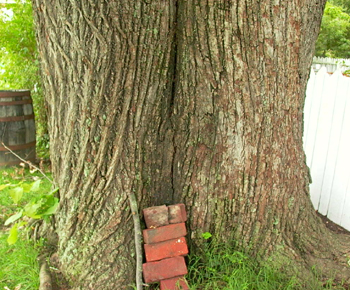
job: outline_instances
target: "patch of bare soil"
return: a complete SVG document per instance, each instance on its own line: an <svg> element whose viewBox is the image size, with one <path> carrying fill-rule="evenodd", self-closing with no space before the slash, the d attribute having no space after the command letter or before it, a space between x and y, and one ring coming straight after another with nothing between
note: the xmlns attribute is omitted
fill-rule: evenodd
<svg viewBox="0 0 350 290"><path fill-rule="evenodd" d="M336 233L341 234L345 234L350 235L350 231L349 231L333 222L325 216L317 212L317 214L322 220L326 226L327 228Z"/></svg>
<svg viewBox="0 0 350 290"><path fill-rule="evenodd" d="M350 231L349 231L337 224L332 221L325 216L317 212L317 214L321 219L328 229L338 234L341 234L350 235ZM346 289L350 290L350 285L341 283L341 281L334 281L334 284L332 285L334 288L335 289L339 289L338 287L340 284L342 288L341 289Z"/></svg>

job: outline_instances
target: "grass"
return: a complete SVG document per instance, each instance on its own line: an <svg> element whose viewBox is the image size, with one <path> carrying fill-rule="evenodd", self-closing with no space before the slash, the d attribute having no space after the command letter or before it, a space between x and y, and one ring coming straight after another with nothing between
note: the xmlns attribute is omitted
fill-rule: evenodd
<svg viewBox="0 0 350 290"><path fill-rule="evenodd" d="M24 239L20 239L13 245L9 245L7 242L7 234L0 234L0 289L15 289L20 287L21 290L33 290L39 288L39 267L37 259L40 249L41 244L34 245L32 242Z"/></svg>
<svg viewBox="0 0 350 290"><path fill-rule="evenodd" d="M211 289L254 290L284 290L299 289L296 278L289 278L283 274L271 268L263 267L259 267L257 263L245 254L241 252L224 245L212 247L209 245L202 258L195 256L189 256L189 269L188 279L190 282L191 289L200 289L207 290Z"/></svg>
<svg viewBox="0 0 350 290"><path fill-rule="evenodd" d="M39 285L39 267L37 259L41 248L44 242L34 243L27 239L24 232L15 244L10 245L7 242L8 233L10 226L5 228L4 223L11 215L15 213L19 205L26 203L32 199L36 193L25 193L18 206L14 203L9 192L10 188L6 188L0 191L0 289L11 289L31 290L38 289ZM0 185L9 183L14 184L18 184L22 182L31 183L40 178L42 181L40 187L41 191L49 192L51 189L51 185L39 172L31 173L28 169L12 167L10 168L1 168L0 173Z"/></svg>
<svg viewBox="0 0 350 290"><path fill-rule="evenodd" d="M295 277L289 277L282 272L267 266L263 267L259 266L256 261L244 253L226 245L216 246L212 247L209 242L205 251L201 256L190 255L188 263L188 273L187 278L191 290L199 289L204 290L214 289L231 290L320 290L331 289L344 290L349 289L336 284L333 280L329 280L324 283L320 282L320 277L315 276L314 280L308 282L308 285L301 285Z"/></svg>

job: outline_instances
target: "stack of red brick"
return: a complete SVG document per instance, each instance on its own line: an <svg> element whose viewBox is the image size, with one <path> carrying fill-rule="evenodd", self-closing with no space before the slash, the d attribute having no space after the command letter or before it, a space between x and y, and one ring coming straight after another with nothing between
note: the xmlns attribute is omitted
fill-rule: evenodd
<svg viewBox="0 0 350 290"><path fill-rule="evenodd" d="M149 207L143 210L144 217L147 228L143 232L145 256L146 256L146 263L143 264L143 272L145 283L160 282L160 290L172 290L189 289L186 281L183 276L187 274L187 269L184 256L188 254L188 249L185 237L187 233L185 224L186 218L185 204L175 204L177 205Z"/></svg>

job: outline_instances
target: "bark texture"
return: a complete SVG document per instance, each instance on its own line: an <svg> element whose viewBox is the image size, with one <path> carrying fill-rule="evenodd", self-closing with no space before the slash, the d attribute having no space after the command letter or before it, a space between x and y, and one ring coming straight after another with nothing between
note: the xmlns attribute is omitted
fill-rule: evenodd
<svg viewBox="0 0 350 290"><path fill-rule="evenodd" d="M180 0L128 1L33 0L46 96L49 109L49 127L51 139L51 156L55 179L60 188L60 206L55 225L59 238L59 253L62 269L71 282L73 289L122 289L130 287L134 280L135 254L133 243L133 225L128 200L130 194L135 193L140 209L147 206L183 202L188 206L190 238L200 248L201 233L209 231L221 242L238 241L254 255L271 259L282 265L293 258L297 269L326 260L344 274L349 270L341 264L345 262L345 247L323 227L314 212L309 196L309 177L302 146L303 124L303 109L306 85L325 0L261 1L184 1Z"/></svg>
<svg viewBox="0 0 350 290"><path fill-rule="evenodd" d="M127 289L133 281L135 262L133 224L127 196L134 192L141 209L143 204L151 204L150 200L162 199L170 189L171 171L167 165L171 160L171 147L168 135L174 60L174 29L175 3L171 1L154 1L150 3L143 1L34 1L38 36L42 60L42 71L45 83L46 99L49 106L52 165L55 178L60 188L60 206L57 216L56 229L59 236L59 255L63 271L71 281L74 289ZM146 194L145 188L151 186L159 196Z"/></svg>
<svg viewBox="0 0 350 290"><path fill-rule="evenodd" d="M251 249L251 254L269 259L277 264L283 264L289 260L295 260L290 270L304 273L303 267L323 264L319 261L342 260L341 266L320 266L321 271L336 270L344 279L349 279L350 273L346 263L349 241L349 237L335 238L320 224L309 198L309 186L310 180L302 145L303 127L303 109L307 82L324 3L318 1L208 1L204 4L194 1L184 1L179 5L178 20L181 25L179 30L177 76L174 113L175 132L174 179L175 201L183 201L190 206L190 228L193 241L199 241L202 233L208 231L216 236L221 242L238 241L243 247Z"/></svg>

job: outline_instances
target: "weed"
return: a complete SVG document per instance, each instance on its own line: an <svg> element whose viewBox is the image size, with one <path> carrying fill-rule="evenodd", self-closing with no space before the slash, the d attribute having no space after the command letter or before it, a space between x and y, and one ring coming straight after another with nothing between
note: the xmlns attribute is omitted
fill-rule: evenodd
<svg viewBox="0 0 350 290"><path fill-rule="evenodd" d="M35 177L35 181L31 182L19 181L21 182L9 182L4 184L0 184L0 192L5 191L5 195L9 195L12 200L12 204L10 204L10 208L15 209L16 212L6 219L4 225L7 226L13 223L13 225L9 232L8 243L13 244L17 241L19 229L27 225L29 219L43 219L47 220L49 216L55 213L58 203L58 199L53 195L57 192L57 188L48 192L42 189L41 185L43 180Z"/></svg>
<svg viewBox="0 0 350 290"><path fill-rule="evenodd" d="M18 209L23 207L32 201L37 199L40 194L35 190L38 185L41 193L50 192L52 185L47 179L43 179L41 175L37 172L30 172L29 169L12 167L13 168L1 168L0 175L0 187L4 188L0 192L0 289L12 289L31 290L38 289L39 285L39 267L37 259L39 253L43 245L43 241L35 243L26 239L25 236L17 232L17 235L22 237L15 244L9 245L8 240L9 228L4 225L5 221L18 213ZM30 185L30 189L34 186L32 191L25 190L27 185ZM20 189L12 190L19 187L23 187L23 193ZM16 227L21 227L20 222ZM4 186L10 184L12 186Z"/></svg>

